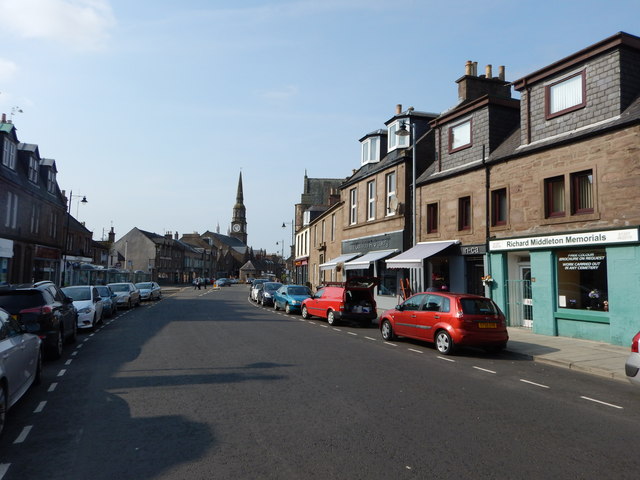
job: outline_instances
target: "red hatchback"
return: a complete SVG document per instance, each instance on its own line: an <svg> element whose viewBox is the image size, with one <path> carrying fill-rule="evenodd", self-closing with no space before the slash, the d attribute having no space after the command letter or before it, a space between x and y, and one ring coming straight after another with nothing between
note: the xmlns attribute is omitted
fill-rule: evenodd
<svg viewBox="0 0 640 480"><path fill-rule="evenodd" d="M435 343L438 352L446 355L452 353L455 347L459 345L483 347L488 351L496 352L505 348L508 340L505 317L498 307L491 299L469 294L425 292L413 295L394 309L387 310L380 320L380 328L383 339L390 342L396 335Z"/></svg>

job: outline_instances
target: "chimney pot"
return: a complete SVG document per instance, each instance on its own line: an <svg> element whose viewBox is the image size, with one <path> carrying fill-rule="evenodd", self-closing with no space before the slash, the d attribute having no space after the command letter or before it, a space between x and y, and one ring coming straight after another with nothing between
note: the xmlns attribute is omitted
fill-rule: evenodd
<svg viewBox="0 0 640 480"><path fill-rule="evenodd" d="M402 112L402 104L397 104L396 107L396 115L400 115Z"/></svg>
<svg viewBox="0 0 640 480"><path fill-rule="evenodd" d="M473 62L473 71L472 75L475 76L477 76L477 68L478 62Z"/></svg>
<svg viewBox="0 0 640 480"><path fill-rule="evenodd" d="M504 66L499 66L499 79L503 81L505 80L505 66L503 65Z"/></svg>
<svg viewBox="0 0 640 480"><path fill-rule="evenodd" d="M473 64L471 60L468 60L465 65L465 75L469 76L473 74Z"/></svg>
<svg viewBox="0 0 640 480"><path fill-rule="evenodd" d="M492 77L492 66L493 65L489 64L487 66L486 64L485 71L486 77L487 79L491 79Z"/></svg>

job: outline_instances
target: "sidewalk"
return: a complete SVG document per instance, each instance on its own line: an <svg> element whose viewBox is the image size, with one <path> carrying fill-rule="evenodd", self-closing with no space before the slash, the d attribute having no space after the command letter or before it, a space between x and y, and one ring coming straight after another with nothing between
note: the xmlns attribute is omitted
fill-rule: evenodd
<svg viewBox="0 0 640 480"><path fill-rule="evenodd" d="M509 339L506 351L525 356L537 362L545 363L627 382L625 371L625 362L630 352L630 347L622 347L594 341L563 337L558 337L536 334L525 328L508 327Z"/></svg>

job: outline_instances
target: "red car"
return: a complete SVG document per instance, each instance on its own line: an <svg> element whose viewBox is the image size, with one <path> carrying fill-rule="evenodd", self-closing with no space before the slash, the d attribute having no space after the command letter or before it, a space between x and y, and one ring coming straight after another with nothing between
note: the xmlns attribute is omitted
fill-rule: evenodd
<svg viewBox="0 0 640 480"><path fill-rule="evenodd" d="M302 302L301 311L302 317L306 319L315 316L327 319L328 324L333 325L342 320L354 321L366 325L370 324L377 316L376 304L373 293L373 289L377 283L377 279L369 278L355 278L344 282L331 282L319 288L315 294Z"/></svg>
<svg viewBox="0 0 640 480"><path fill-rule="evenodd" d="M470 294L425 292L415 294L394 309L387 310L380 320L380 328L383 339L390 342L396 335L435 343L438 352L446 355L452 353L457 345L482 347L491 352L496 352L505 348L508 340L505 317L498 307L491 299Z"/></svg>

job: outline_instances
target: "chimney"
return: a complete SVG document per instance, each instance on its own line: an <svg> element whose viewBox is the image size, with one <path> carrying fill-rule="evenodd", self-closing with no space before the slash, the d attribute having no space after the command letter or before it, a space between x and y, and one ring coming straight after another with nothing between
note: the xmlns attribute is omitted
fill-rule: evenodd
<svg viewBox="0 0 640 480"><path fill-rule="evenodd" d="M486 65L485 70L485 75L477 76L477 62L467 61L465 65L465 75L456 81L458 84L458 96L459 104L472 101L487 95L502 98L511 98L511 88L510 83L505 81L504 72L504 66L499 66L499 77L493 77L491 64Z"/></svg>
<svg viewBox="0 0 640 480"><path fill-rule="evenodd" d="M2 116L2 123L7 123L6 120L6 113L3 113Z"/></svg>
<svg viewBox="0 0 640 480"><path fill-rule="evenodd" d="M164 236L166 240L167 239L172 239L173 234L172 233L171 231L167 231Z"/></svg>
<svg viewBox="0 0 640 480"><path fill-rule="evenodd" d="M109 233L108 234L108 242L113 243L115 242L115 234L114 227L112 226Z"/></svg>
<svg viewBox="0 0 640 480"><path fill-rule="evenodd" d="M396 115L400 115L402 112L402 104L397 104L396 107Z"/></svg>
<svg viewBox="0 0 640 480"><path fill-rule="evenodd" d="M174 239L177 240L179 239L179 233L176 231L174 235Z"/></svg>

